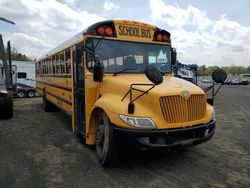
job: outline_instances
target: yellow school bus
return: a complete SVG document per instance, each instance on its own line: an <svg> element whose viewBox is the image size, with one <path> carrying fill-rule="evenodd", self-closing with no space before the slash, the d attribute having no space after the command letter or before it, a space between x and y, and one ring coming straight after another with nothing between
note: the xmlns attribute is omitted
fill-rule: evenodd
<svg viewBox="0 0 250 188"><path fill-rule="evenodd" d="M210 139L215 132L215 115L214 108L207 101L204 91L194 84L179 78L174 77L172 73L172 66L176 60L176 53L171 44L171 34L165 30L145 23L123 20L111 20L93 24L67 41L63 43L40 58L36 62L36 89L43 98L43 107L45 111L53 111L56 106L72 116L72 131L83 136L87 145L95 145L98 158L102 165L110 165L117 160L119 146L134 146L145 149L174 149L199 144Z"/></svg>

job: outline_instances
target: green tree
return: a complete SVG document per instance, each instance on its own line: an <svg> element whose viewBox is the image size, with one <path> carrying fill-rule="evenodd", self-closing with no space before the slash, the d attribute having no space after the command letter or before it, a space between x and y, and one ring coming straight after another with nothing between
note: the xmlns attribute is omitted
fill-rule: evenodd
<svg viewBox="0 0 250 188"><path fill-rule="evenodd" d="M206 73L206 67L207 66L203 65L199 67L198 68L198 75L204 76Z"/></svg>
<svg viewBox="0 0 250 188"><path fill-rule="evenodd" d="M14 48L11 50L11 56L12 60L21 61L32 61L32 59L28 57L24 54L20 53ZM7 49L5 49L6 55L8 54L7 51ZM2 59L2 54L0 54L0 59Z"/></svg>

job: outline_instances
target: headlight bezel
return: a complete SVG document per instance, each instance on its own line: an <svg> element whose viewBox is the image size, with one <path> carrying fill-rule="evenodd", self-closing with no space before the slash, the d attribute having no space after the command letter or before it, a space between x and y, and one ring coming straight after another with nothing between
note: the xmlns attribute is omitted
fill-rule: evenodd
<svg viewBox="0 0 250 188"><path fill-rule="evenodd" d="M147 117L141 117L129 116L120 114L119 117L122 121L128 125L136 128L145 129L155 129L157 128L155 124L151 118ZM144 120L145 124L143 124L143 122Z"/></svg>

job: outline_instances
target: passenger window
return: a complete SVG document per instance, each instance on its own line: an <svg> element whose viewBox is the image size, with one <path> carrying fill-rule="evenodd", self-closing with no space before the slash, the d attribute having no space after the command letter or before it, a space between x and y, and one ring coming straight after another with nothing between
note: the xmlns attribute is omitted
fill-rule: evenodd
<svg viewBox="0 0 250 188"><path fill-rule="evenodd" d="M64 57L64 52L63 52L61 53L60 54L60 70L61 74L65 74L64 63L65 62Z"/></svg>
<svg viewBox="0 0 250 188"><path fill-rule="evenodd" d="M71 73L71 69L70 60L71 56L70 52L70 48L68 48L68 50L67 48L65 53L66 53L65 57L66 55L65 60L66 58L66 74L70 74Z"/></svg>
<svg viewBox="0 0 250 188"><path fill-rule="evenodd" d="M27 73L25 72L18 72L18 78L25 79L27 78Z"/></svg>

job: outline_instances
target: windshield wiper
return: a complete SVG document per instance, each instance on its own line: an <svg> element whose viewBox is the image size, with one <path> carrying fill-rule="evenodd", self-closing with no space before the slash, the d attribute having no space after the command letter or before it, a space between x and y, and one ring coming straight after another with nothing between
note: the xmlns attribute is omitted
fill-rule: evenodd
<svg viewBox="0 0 250 188"><path fill-rule="evenodd" d="M117 74L125 72L129 70L137 70L134 68L125 68L125 69L118 71L113 74L113 76L116 76Z"/></svg>

